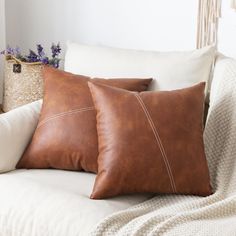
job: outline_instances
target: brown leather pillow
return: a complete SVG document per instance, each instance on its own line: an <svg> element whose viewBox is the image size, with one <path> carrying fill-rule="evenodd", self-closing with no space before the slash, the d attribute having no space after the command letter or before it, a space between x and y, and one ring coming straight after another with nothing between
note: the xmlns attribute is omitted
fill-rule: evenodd
<svg viewBox="0 0 236 236"><path fill-rule="evenodd" d="M17 165L17 168L52 168L70 170L81 170L93 172L97 173L97 161L98 151L95 110L87 82L90 81L97 81L101 83L107 84L134 91L141 91L146 90L152 79L91 79L85 76L76 75L47 67L46 66L43 73L44 77L45 89L42 109L38 125L32 140L22 158Z"/></svg>
<svg viewBox="0 0 236 236"><path fill-rule="evenodd" d="M203 136L203 130L204 92L205 84L201 83L192 87L184 89L172 91L152 92L131 92L124 90L103 85L89 83L89 85L97 112L97 127L99 148L98 167L98 173L91 198L94 199L101 199L123 194L146 192L157 193L167 193L190 194L204 196L211 195L211 191L208 167L204 151Z"/></svg>

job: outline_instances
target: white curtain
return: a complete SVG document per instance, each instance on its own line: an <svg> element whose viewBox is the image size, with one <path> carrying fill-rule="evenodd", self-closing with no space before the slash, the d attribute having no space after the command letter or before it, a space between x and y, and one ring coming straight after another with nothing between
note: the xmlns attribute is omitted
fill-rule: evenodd
<svg viewBox="0 0 236 236"><path fill-rule="evenodd" d="M235 11L236 9L236 0L231 0L231 6Z"/></svg>
<svg viewBox="0 0 236 236"><path fill-rule="evenodd" d="M219 17L220 19L221 13L221 0L199 0L199 4L198 25L197 44L197 48L201 48L205 46L215 44L217 47L217 41L218 21Z"/></svg>
<svg viewBox="0 0 236 236"><path fill-rule="evenodd" d="M5 24L5 0L0 0L0 51L4 50L6 46L5 44L6 44L5 40L6 42ZM2 104L2 100L3 88L2 89L3 81L3 73L4 75L3 68L3 57L1 57L0 60L0 104Z"/></svg>

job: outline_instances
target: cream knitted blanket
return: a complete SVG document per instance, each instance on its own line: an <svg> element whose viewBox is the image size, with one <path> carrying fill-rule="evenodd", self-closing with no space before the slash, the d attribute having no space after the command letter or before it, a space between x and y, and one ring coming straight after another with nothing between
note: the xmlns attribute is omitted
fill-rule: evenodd
<svg viewBox="0 0 236 236"><path fill-rule="evenodd" d="M100 236L113 235L133 235L137 236L148 235L160 235L181 236L185 235L218 236L236 236L236 64L234 60L230 59L224 59L217 62L215 72L211 93L211 97L210 108L204 135L205 146L211 177L212 185L215 193L208 197L185 196L165 195L158 195L147 201L129 209L114 214L105 219L93 229L92 235Z"/></svg>

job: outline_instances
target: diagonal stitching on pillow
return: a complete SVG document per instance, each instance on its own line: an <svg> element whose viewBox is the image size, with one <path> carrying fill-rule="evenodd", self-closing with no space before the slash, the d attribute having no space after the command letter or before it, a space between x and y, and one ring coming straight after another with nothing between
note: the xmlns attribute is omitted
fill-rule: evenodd
<svg viewBox="0 0 236 236"><path fill-rule="evenodd" d="M166 167L170 181L171 186L174 193L178 192L177 191L174 179L170 165L170 164L167 157L166 153L159 135L157 130L155 126L148 110L145 104L139 94L134 92L134 94L142 108L142 109L144 112L153 132L157 143L160 150Z"/></svg>
<svg viewBox="0 0 236 236"><path fill-rule="evenodd" d="M89 111L94 110L94 107L85 107L87 108L82 108L71 110L66 112L62 112L54 115L43 120L39 123L37 128L39 128L46 123L55 119L69 115L73 115L74 114L86 111Z"/></svg>

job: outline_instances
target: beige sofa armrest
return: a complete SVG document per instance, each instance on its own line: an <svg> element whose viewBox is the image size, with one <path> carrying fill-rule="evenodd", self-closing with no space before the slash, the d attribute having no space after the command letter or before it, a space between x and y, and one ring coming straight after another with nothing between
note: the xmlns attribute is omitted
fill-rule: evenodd
<svg viewBox="0 0 236 236"><path fill-rule="evenodd" d="M13 110L4 114L0 114L0 173L9 171L14 170L17 163L21 157L31 138L35 130L37 125L42 103L41 100L26 105Z"/></svg>
<svg viewBox="0 0 236 236"><path fill-rule="evenodd" d="M226 77L231 77L234 79L236 72L236 60L232 58L227 57L221 54L218 54L218 55L215 62L213 77L211 85L210 94L210 105L213 100L217 99L218 91L219 93L220 88L226 79ZM230 83L228 82L227 82L228 84Z"/></svg>

